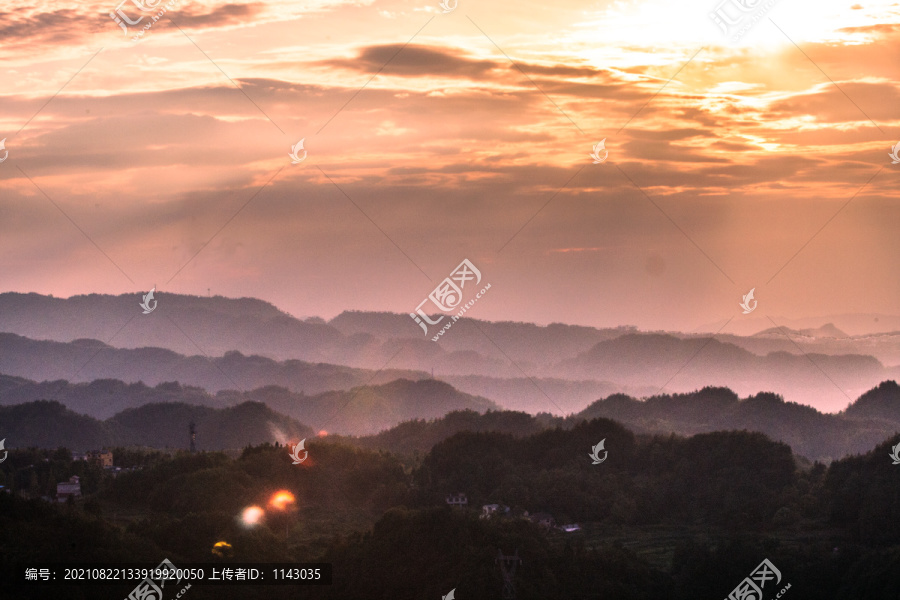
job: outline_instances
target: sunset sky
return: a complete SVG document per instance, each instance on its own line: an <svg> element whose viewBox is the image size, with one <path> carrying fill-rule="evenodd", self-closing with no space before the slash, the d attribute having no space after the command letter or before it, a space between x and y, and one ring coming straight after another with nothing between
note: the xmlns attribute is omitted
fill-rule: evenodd
<svg viewBox="0 0 900 600"><path fill-rule="evenodd" d="M178 2L135 44L109 16L119 1L6 1L0 9L0 136L9 154L0 167L0 291L76 294L145 292L155 285L164 292L260 297L297 316L332 317L346 309L409 312L465 257L477 265L492 289L468 315L474 318L689 330L741 316L740 297L755 287L761 316L797 318L844 313L900 314L898 165L888 155L900 139L900 3L779 0L743 39L730 42L709 16L720 0L614 2L569 0L561 2L459 0L455 10L443 12L438 0ZM605 138L608 161L593 165L591 148ZM287 153L303 138L308 156L294 165ZM141 14L129 0L121 8L135 17Z"/></svg>

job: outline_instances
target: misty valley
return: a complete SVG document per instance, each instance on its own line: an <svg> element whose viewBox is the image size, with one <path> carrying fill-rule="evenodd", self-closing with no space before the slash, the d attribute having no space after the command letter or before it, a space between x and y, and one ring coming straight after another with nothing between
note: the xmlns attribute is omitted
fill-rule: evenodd
<svg viewBox="0 0 900 600"><path fill-rule="evenodd" d="M243 565L282 580L281 585L229 584L192 579L176 584L186 598L245 599L588 599L711 599L753 589L798 599L895 599L900 561L900 387L875 357L828 354L829 366L855 385L874 382L837 412L800 402L815 389L794 355L787 356L765 336L734 341L700 338L702 356L691 367L723 383L676 392L651 389L654 376L699 347L687 335L459 321L453 332L460 356L480 351L464 338L468 327L491 327L543 376L530 380L500 369L457 367L457 372L422 371L412 358L383 369L372 368L387 347L416 346L414 327L407 337L391 338L382 315L349 315L357 325L297 320L275 314L244 324L247 329L220 357L182 354L175 347L115 347L68 332L48 340L42 319L18 316L16 331L0 335L0 428L6 457L0 464L0 556L5 584L0 594L12 598L131 598L136 581L94 582L38 587L21 579L29 565L95 565L164 564L188 571L231 571ZM772 370L750 368L760 360L779 362L795 401L771 388ZM256 354L271 319L281 321L282 349ZM223 319L230 307L220 299L193 303ZM68 300L67 307L88 321L91 303ZM878 346L881 357L890 356L896 340L884 334ZM821 348L840 348L842 337L814 338ZM343 354L355 343L370 356ZM727 384L758 389L744 396ZM516 397L540 391L517 407ZM537 367L540 353L554 358ZM328 355L335 363L309 360ZM591 364L606 364L595 376Z"/></svg>

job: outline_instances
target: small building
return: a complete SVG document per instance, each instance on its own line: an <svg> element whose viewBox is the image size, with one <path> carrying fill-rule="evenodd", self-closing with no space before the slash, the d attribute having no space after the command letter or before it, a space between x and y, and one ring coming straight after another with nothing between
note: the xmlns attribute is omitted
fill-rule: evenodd
<svg viewBox="0 0 900 600"><path fill-rule="evenodd" d="M544 527L548 527L549 528L554 526L554 519L551 514L540 512L538 513L530 514L529 518L532 522Z"/></svg>
<svg viewBox="0 0 900 600"><path fill-rule="evenodd" d="M57 484L57 501L64 504L70 497L74 500L80 499L82 495L79 476L72 476L68 482L62 482Z"/></svg>
<svg viewBox="0 0 900 600"><path fill-rule="evenodd" d="M479 516L482 518L488 518L492 516L499 515L504 515L510 512L509 507L503 505L497 504L482 505L482 514Z"/></svg>
<svg viewBox="0 0 900 600"><path fill-rule="evenodd" d="M104 449L97 451L91 451L85 454L85 460L90 461L98 461L103 468L113 467L113 455L111 451Z"/></svg>
<svg viewBox="0 0 900 600"><path fill-rule="evenodd" d="M466 494L459 492L461 493L447 495L445 500L447 505L456 506L465 506L468 504L468 500Z"/></svg>

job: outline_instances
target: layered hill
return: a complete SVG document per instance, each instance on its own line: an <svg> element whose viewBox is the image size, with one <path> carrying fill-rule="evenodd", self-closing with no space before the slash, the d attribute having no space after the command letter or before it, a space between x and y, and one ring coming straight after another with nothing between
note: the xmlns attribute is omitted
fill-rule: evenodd
<svg viewBox="0 0 900 600"><path fill-rule="evenodd" d="M117 348L96 340L81 339L67 343L31 339L8 333L0 333L0 373L39 381L63 379L80 382L102 379L117 379L131 383L142 382L152 386L170 380L216 392L222 390L246 390L269 385L279 385L296 392L314 394L326 391L349 388L367 383L386 383L399 378L420 379L428 376L423 372L393 369L375 371L330 364L305 362L298 360L278 361L258 355L248 356L236 351L230 351L221 356L184 355L159 347L146 347L131 349Z"/></svg>
<svg viewBox="0 0 900 600"><path fill-rule="evenodd" d="M140 385L158 386L166 382L179 381L183 386L174 393L190 395L189 402L220 407L221 402L208 399L203 390L215 393L225 390L249 390L261 387L278 386L298 394L313 395L329 391L346 390L363 385L382 385L398 379L422 380L431 378L426 372L391 368L375 370L296 360L279 361L257 355L247 356L230 350L222 356L182 355L164 348L117 348L96 340L81 339L66 343L47 340L34 340L13 334L0 333L0 373L45 383L22 390L13 382L0 380L0 404L65 396L67 406L104 419L134 402L118 403L116 398L141 396L145 392ZM491 399L500 406L535 412L548 411L560 414L576 412L598 397L616 392L652 393L655 389L644 386L619 386L612 382L574 381L555 378L525 378L513 378L457 375L441 377L462 392ZM60 391L66 382L93 384L90 388L83 387ZM121 389L112 380L120 380L132 387ZM166 401L171 398L154 395L152 401Z"/></svg>
<svg viewBox="0 0 900 600"><path fill-rule="evenodd" d="M104 421L75 413L56 401L37 401L11 406L0 406L0 426L9 448L30 447L56 448L61 447L82 451L111 446L145 446L159 448L189 448L189 424L193 422L196 428L196 446L198 450L238 449L248 445L269 442L280 435L296 441L314 434L310 428L287 416L276 412L261 403L246 402L236 406L220 409L175 402L147 404L137 408L128 409Z"/></svg>
<svg viewBox="0 0 900 600"><path fill-rule="evenodd" d="M821 413L810 407L790 402L773 393L762 393L742 399L730 389L708 387L692 393L654 396L642 401L619 393L595 402L578 414L563 418L544 414L533 417L527 414L508 411L479 414L469 411L453 412L439 419L409 421L373 436L364 436L352 442L358 445L397 452L426 452L437 443L459 432L500 432L518 437L530 435L544 429L560 427L567 429L585 420L604 418L615 420L637 434L675 434L687 436L718 431L743 430L762 433L771 439L788 444L794 453L810 459L825 462L865 452L900 433L900 388L895 381L886 381L862 396L841 414Z"/></svg>
<svg viewBox="0 0 900 600"><path fill-rule="evenodd" d="M725 430L744 430L760 432L772 439L789 444L795 453L813 460L828 461L850 455L865 452L900 431L900 391L895 381L886 381L861 397L840 414L822 413L808 406L786 401L780 396L772 393L761 393L742 399L730 389L708 387L693 393L654 396L645 400L639 400L623 395L613 395L592 404L574 418L581 419L604 417L614 419L635 431L647 433L674 433L686 435ZM877 408L872 407L874 397L878 398Z"/></svg>
<svg viewBox="0 0 900 600"><path fill-rule="evenodd" d="M124 390L135 389L134 401L146 403L119 411L103 420L78 413L55 401L34 401L0 408L0 427L10 448L26 446L89 448L112 444L160 447L186 447L188 422L197 422L198 447L208 449L233 448L250 443L295 441L324 429L353 445L403 454L424 453L442 441L462 432L495 432L520 437L555 428L569 429L588 419L611 418L637 434L676 434L687 436L718 431L743 430L762 433L773 440L789 445L795 454L825 462L860 453L894 437L900 429L900 385L888 380L859 398L842 414L825 414L766 392L742 399L728 388L705 388L689 394L660 395L642 401L618 393L597 401L578 414L563 418L545 414L534 416L522 412L498 411L495 404L462 394L443 382L433 380L414 382L399 380L383 386L368 386L345 392L331 392L308 398L277 387L261 388L245 394L225 392L213 396L172 383L156 387L126 386L120 382L97 382ZM183 389L185 398L223 403L223 408L173 401ZM98 389L96 384L77 384L73 390Z"/></svg>
<svg viewBox="0 0 900 600"><path fill-rule="evenodd" d="M806 404L817 406L820 410L838 411L854 398L882 380L897 375L897 368L888 369L872 356L855 354L831 355L810 353L796 354L779 351L760 356L731 343L722 342L712 337L682 338L666 334L627 334L614 339L601 342L574 358L562 361L557 367L562 376L574 379L614 380L625 385L656 385L670 389L695 389L711 385L729 387L744 396L763 390L790 390L790 396Z"/></svg>
<svg viewBox="0 0 900 600"><path fill-rule="evenodd" d="M752 336L641 332L629 327L605 329L559 324L544 325L459 319L439 343L432 342L406 313L345 312L328 322L318 318L299 319L257 299L189 296L157 291L157 308L146 316L140 309L141 294L75 296L64 299L34 294L0 293L0 330L22 337L0 339L0 372L41 380L87 381L108 378L152 384L175 380L209 390L250 389L272 384L311 394L372 383L383 384L398 378L420 379L431 373L467 393L491 398L506 408L531 411L550 410L558 414L581 410L592 399L615 392L646 396L660 391L687 392L707 385L728 386L743 396L774 389L788 399L834 413L882 380L900 377L900 334L890 331L845 336L842 321L787 327L767 325ZM51 342L73 345L51 347Z"/></svg>
<svg viewBox="0 0 900 600"><path fill-rule="evenodd" d="M283 414L321 430L349 435L367 435L379 432L410 419L433 419L455 410L472 410L482 412L501 408L487 399L463 393L443 382L435 380L414 381L402 379L380 385L368 385L310 395L292 391L284 387L271 385L244 392L229 390L211 394L200 388L167 381L152 388L142 383L127 384L117 380L98 380L82 383L70 383L64 380L39 383L25 379L0 375L0 406L39 400L56 400L72 410L100 419L107 419L129 409L136 409L148 404L177 403L213 408L233 407L248 402L261 403ZM273 432L268 439L286 441Z"/></svg>

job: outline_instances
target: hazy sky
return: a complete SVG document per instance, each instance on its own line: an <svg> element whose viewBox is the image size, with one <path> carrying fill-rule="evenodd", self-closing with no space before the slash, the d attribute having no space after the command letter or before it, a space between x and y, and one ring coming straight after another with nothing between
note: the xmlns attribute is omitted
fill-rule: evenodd
<svg viewBox="0 0 900 600"><path fill-rule="evenodd" d="M730 42L709 17L719 0L623 2L462 1L445 13L437 0L178 2L135 44L109 16L118 2L7 0L1 10L0 136L9 154L0 167L0 289L59 295L148 291L256 296L298 316L333 316L347 309L410 312L465 257L478 266L492 289L469 314L484 319L689 329L741 315L740 297L754 287L760 315L800 317L849 312L898 313L899 169L887 155L900 140L900 6L896 1L815 3L781 0L738 42ZM121 7L140 29L151 18L128 0ZM589 153L604 138L609 160L594 165ZM287 155L301 138L309 155L298 165Z"/></svg>

